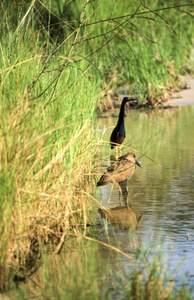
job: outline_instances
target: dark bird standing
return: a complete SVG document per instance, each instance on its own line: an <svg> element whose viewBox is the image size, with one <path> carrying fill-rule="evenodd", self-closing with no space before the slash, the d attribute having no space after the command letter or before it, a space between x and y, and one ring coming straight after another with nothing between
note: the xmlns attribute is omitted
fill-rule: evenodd
<svg viewBox="0 0 194 300"><path fill-rule="evenodd" d="M124 109L126 102L128 102L134 100L134 98L124 97L122 101L122 103L120 109L119 118L116 126L112 132L110 139L111 146L111 150L112 149L119 144L119 145L122 144L125 138L126 134L125 130L124 117Z"/></svg>
<svg viewBox="0 0 194 300"><path fill-rule="evenodd" d="M97 184L97 186L102 186L106 185L110 183L115 183L119 189L119 191L121 194L122 190L120 184L125 181L125 191L128 196L127 184L127 180L134 174L136 167L135 165L141 166L134 153L128 153L124 155L120 157L113 163L111 165L107 170L101 177ZM119 202L120 200L120 194L119 195Z"/></svg>

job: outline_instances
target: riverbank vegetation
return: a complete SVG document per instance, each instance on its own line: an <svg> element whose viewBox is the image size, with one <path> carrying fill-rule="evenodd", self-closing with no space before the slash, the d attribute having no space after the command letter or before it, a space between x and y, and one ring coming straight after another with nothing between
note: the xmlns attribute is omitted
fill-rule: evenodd
<svg viewBox="0 0 194 300"><path fill-rule="evenodd" d="M160 5L159 1L145 6L144 2L137 4L131 1L120 4L110 1L79 1L79 3L62 1L43 2L35 1L1 1L0 7L1 13L0 28L1 32L0 45L1 58L0 63L0 199L0 249L1 253L0 270L0 290L9 288L13 279L24 278L36 268L36 261L40 254L41 245L52 244L53 253L59 253L70 235L78 236L86 233L87 226L92 224L92 212L97 202L90 196L92 186L95 181L94 168L99 151L100 136L95 136L93 129L96 122L96 108L104 109L106 97L111 97L121 86L126 85L127 93L137 95L141 102L147 102L154 104L156 99L161 99L169 89L175 88L180 77L191 72L191 54L193 35L191 14L193 7L182 1L181 6L167 2Z"/></svg>

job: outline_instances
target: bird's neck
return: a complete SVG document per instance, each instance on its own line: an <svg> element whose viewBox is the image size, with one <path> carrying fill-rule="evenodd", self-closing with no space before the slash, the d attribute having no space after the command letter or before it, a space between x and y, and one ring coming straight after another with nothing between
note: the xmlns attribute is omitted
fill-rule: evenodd
<svg viewBox="0 0 194 300"><path fill-rule="evenodd" d="M118 124L120 124L124 123L124 109L126 101L123 101L121 105L120 111L119 115Z"/></svg>

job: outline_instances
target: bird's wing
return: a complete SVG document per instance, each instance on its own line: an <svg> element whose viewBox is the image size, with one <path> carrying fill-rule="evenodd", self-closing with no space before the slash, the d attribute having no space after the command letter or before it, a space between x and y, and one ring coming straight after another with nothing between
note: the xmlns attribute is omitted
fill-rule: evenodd
<svg viewBox="0 0 194 300"><path fill-rule="evenodd" d="M126 162L126 155L123 155L121 156L116 160L120 161L125 160Z"/></svg>
<svg viewBox="0 0 194 300"><path fill-rule="evenodd" d="M131 170L134 166L133 162L132 162L128 160L122 160L118 162L117 165L117 171L118 173L126 171L130 169L131 167Z"/></svg>
<svg viewBox="0 0 194 300"><path fill-rule="evenodd" d="M116 163L112 163L107 169L107 172L111 172L110 173L114 172L117 168L117 161Z"/></svg>
<svg viewBox="0 0 194 300"><path fill-rule="evenodd" d="M112 165L108 167L107 170L108 173L119 172L121 172L127 170L129 168L134 166L134 164L130 161L124 158L126 157L122 156L116 161L117 162L110 164Z"/></svg>

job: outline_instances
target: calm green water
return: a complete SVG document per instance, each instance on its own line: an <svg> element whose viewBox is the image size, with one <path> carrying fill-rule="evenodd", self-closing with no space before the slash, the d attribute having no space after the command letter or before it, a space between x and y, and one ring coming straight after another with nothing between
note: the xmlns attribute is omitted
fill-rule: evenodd
<svg viewBox="0 0 194 300"><path fill-rule="evenodd" d="M125 140L124 144L137 150L136 155L144 168L137 168L135 173L128 183L130 203L132 210L139 215L143 215L136 230L132 232L133 237L131 240L128 230L119 228L112 226L108 230L108 236L101 236L102 240L106 241L129 254L134 252L135 247L143 251L148 248L151 249L149 256L150 262L155 256L156 252L164 252L165 265L175 281L177 287L182 281L185 273L188 273L186 283L191 287L194 283L194 106L184 106L166 110L158 110L150 112L129 111L125 119L125 124L127 136ZM118 198L119 194L117 187L112 187L110 183L109 185L99 188L97 195L99 202L109 209L110 208L119 206ZM103 139L108 142L113 128L117 122L117 118L110 117L100 119L100 129L107 128ZM102 158L106 161L111 154L114 154L114 150L110 150L109 144L101 147ZM115 255L111 258L107 249L103 247L101 253L102 257L114 265L115 261ZM129 262L127 258L122 257L123 268L128 268ZM132 151L128 148L122 150L122 154ZM178 270L174 271L175 267L181 262ZM98 215L98 222L102 221Z"/></svg>

